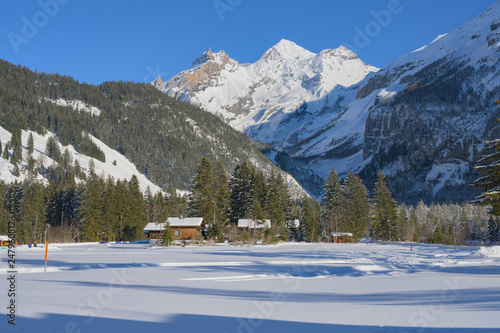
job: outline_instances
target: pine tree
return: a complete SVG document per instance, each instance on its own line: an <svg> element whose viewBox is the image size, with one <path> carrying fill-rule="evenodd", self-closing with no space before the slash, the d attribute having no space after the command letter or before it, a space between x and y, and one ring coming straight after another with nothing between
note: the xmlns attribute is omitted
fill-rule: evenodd
<svg viewBox="0 0 500 333"><path fill-rule="evenodd" d="M13 150L11 155L10 157L10 161L13 165L14 164L22 162L22 148L21 133L21 129L16 127L13 131L11 138L11 146Z"/></svg>
<svg viewBox="0 0 500 333"><path fill-rule="evenodd" d="M128 183L127 189L128 191L128 199L129 199L127 203L130 207L129 211L130 213L127 217L127 223L125 224L127 228L124 232L128 240L132 240L141 239L143 235L143 229L147 222L147 218L145 214L144 201L144 197L140 189L139 182L137 176L134 174Z"/></svg>
<svg viewBox="0 0 500 333"><path fill-rule="evenodd" d="M4 149L2 154L2 158L5 160L9 160L9 150L10 144L11 143L7 142Z"/></svg>
<svg viewBox="0 0 500 333"><path fill-rule="evenodd" d="M218 160L214 168L214 176L215 206L215 222L220 224L221 227L226 223L228 216L229 209L230 205L229 200L230 196L229 181L227 174L221 162Z"/></svg>
<svg viewBox="0 0 500 333"><path fill-rule="evenodd" d="M206 222L214 220L216 213L216 195L214 187L214 181L211 163L206 157L203 157L199 166L198 167L197 172L193 180L193 185L191 189L191 193L188 200L188 212L189 216L203 217Z"/></svg>
<svg viewBox="0 0 500 333"><path fill-rule="evenodd" d="M29 155L33 154L34 150L34 143L33 134L30 132L27 143L27 151Z"/></svg>
<svg viewBox="0 0 500 333"><path fill-rule="evenodd" d="M397 210L397 228L398 226L397 236L398 240L405 241L409 240L410 231L410 227L408 219L408 210L405 204L403 203Z"/></svg>
<svg viewBox="0 0 500 333"><path fill-rule="evenodd" d="M229 184L231 190L230 205L230 220L235 223L240 219L248 217L252 217L252 212L254 203L253 192L255 170L245 161L241 165L237 165L234 170L231 178Z"/></svg>
<svg viewBox="0 0 500 333"><path fill-rule="evenodd" d="M378 180L375 186L373 202L373 211L372 226L374 234L373 236L382 240L394 240L396 235L397 216L397 212L396 210L397 206L395 201L392 197L392 195L385 182L385 177L382 172L379 172Z"/></svg>
<svg viewBox="0 0 500 333"><path fill-rule="evenodd" d="M345 201L344 197L344 193L340 183L338 175L333 168L329 173L325 182L321 206L321 216L323 237L332 242L332 232L340 232L342 228L343 210L343 205Z"/></svg>
<svg viewBox="0 0 500 333"><path fill-rule="evenodd" d="M62 158L58 142L56 141L54 137L49 137L46 144L45 150L45 154L49 157L51 158L58 163L62 161Z"/></svg>
<svg viewBox="0 0 500 333"><path fill-rule="evenodd" d="M492 206L490 213L495 216L500 216L500 139L486 142L485 152L492 152L483 156L478 162L479 165L474 168L483 176L476 180L472 186L481 188L483 192L476 200L475 202Z"/></svg>
<svg viewBox="0 0 500 333"><path fill-rule="evenodd" d="M167 220L164 225L163 230L161 230L161 236L160 241L162 246L164 246L168 247L173 241L173 235L170 224Z"/></svg>
<svg viewBox="0 0 500 333"><path fill-rule="evenodd" d="M320 230L319 220L320 218L320 206L318 202L313 200L305 194L301 200L303 205L302 212L300 217L301 225L300 227L302 236L302 240L309 242L319 242Z"/></svg>
<svg viewBox="0 0 500 333"><path fill-rule="evenodd" d="M261 170L256 170L254 178L253 187L253 201L254 199L253 208L253 216L257 219L264 219L268 217L268 213L266 210L267 206L267 202L269 194L269 190L266 178Z"/></svg>
<svg viewBox="0 0 500 333"><path fill-rule="evenodd" d="M32 242L36 241L38 234L42 227L45 217L46 208L45 199L45 186L32 178L28 178L22 185L21 214L21 231L25 242Z"/></svg>
<svg viewBox="0 0 500 333"><path fill-rule="evenodd" d="M290 197L288 191L287 185L281 174L272 172L268 182L268 192L267 209L272 225L272 231L279 236L280 240L286 240L287 234L286 225L287 215L290 204Z"/></svg>
<svg viewBox="0 0 500 333"><path fill-rule="evenodd" d="M119 240L118 237L121 233L120 226L120 217L118 209L118 205L116 195L116 188L114 180L110 175L105 184L104 191L102 197L101 211L103 222L103 239L110 241L113 240Z"/></svg>
<svg viewBox="0 0 500 333"><path fill-rule="evenodd" d="M102 214L103 210L101 204L105 186L103 180L94 173L91 172L84 186L79 210L79 214L81 218L82 236L83 240L88 241L100 241L105 231Z"/></svg>
<svg viewBox="0 0 500 333"><path fill-rule="evenodd" d="M487 237L489 241L493 243L494 242L498 241L500 238L500 226L497 220L491 216L490 217L488 221L488 230Z"/></svg>
<svg viewBox="0 0 500 333"><path fill-rule="evenodd" d="M345 210L343 216L344 221L342 225L344 226L346 232L351 232L356 240L360 238L365 237L368 225L369 225L369 196L368 191L359 176L357 176L351 171L344 181L343 185L345 198Z"/></svg>

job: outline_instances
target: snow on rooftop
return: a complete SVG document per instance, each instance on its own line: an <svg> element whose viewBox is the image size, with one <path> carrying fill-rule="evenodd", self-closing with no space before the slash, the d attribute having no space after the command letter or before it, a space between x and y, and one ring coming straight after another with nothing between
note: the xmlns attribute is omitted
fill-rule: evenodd
<svg viewBox="0 0 500 333"><path fill-rule="evenodd" d="M241 228L260 229L271 228L271 224L270 220L266 219L262 220L246 219L239 219L238 222L238 227Z"/></svg>
<svg viewBox="0 0 500 333"><path fill-rule="evenodd" d="M168 221L171 227L200 227L203 222L203 218L199 217L180 218L176 217L169 217L166 222L160 223L155 222L149 223L143 228L144 232L161 231L165 229L165 226Z"/></svg>

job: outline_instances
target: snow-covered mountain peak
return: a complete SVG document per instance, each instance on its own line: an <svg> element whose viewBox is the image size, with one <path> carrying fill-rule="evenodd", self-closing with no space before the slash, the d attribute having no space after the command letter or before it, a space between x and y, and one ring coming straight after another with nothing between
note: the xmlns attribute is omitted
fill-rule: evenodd
<svg viewBox="0 0 500 333"><path fill-rule="evenodd" d="M447 34L443 34L438 36L429 44L391 62L386 68L393 69L410 64L424 66L446 57L451 57L458 60L459 59L472 63L476 62L479 67L483 57L491 48L498 48L500 45L500 4L497 2L477 17L473 19L456 29Z"/></svg>
<svg viewBox="0 0 500 333"><path fill-rule="evenodd" d="M213 59L213 55L210 47L209 49L204 52L197 58L193 61L192 66L193 67L197 66L206 62Z"/></svg>
<svg viewBox="0 0 500 333"><path fill-rule="evenodd" d="M291 41L283 39L273 46L267 51L263 54L259 60L278 60L282 59L289 60L302 60L309 59L315 56L315 53L311 52Z"/></svg>
<svg viewBox="0 0 500 333"><path fill-rule="evenodd" d="M209 49L204 52L193 62L192 67L196 67L210 61L215 61L217 64L222 65L232 60L227 54L224 50L213 53L210 47Z"/></svg>

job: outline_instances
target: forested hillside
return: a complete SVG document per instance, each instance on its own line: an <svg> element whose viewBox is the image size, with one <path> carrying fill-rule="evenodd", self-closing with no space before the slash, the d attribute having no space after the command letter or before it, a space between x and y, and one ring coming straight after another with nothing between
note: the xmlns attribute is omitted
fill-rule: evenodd
<svg viewBox="0 0 500 333"><path fill-rule="evenodd" d="M38 73L27 68L13 65L5 61L0 61L0 108L1 126L11 133L20 129L34 131L42 135L47 131L54 132L62 145L72 144L78 152L100 159L102 155L87 139L84 133L91 134L126 157L137 166L138 171L154 183L166 190L171 185L180 190L187 190L202 155L213 161L220 160L229 173L240 161L247 161L268 172L276 168L257 148L255 142L226 125L219 118L196 107L176 100L165 95L150 85L125 82L106 82L98 86L80 83L72 78L66 76ZM289 176L289 182L296 184Z"/></svg>

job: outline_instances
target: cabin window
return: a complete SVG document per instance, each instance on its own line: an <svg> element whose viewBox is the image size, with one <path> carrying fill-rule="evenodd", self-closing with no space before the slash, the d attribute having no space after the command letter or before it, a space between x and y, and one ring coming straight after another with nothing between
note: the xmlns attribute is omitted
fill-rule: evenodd
<svg viewBox="0 0 500 333"><path fill-rule="evenodd" d="M182 231L180 230L174 230L173 233L174 236L181 236L182 235Z"/></svg>

